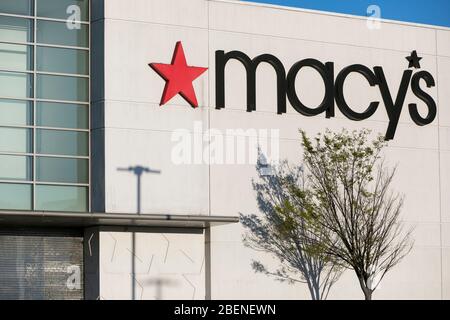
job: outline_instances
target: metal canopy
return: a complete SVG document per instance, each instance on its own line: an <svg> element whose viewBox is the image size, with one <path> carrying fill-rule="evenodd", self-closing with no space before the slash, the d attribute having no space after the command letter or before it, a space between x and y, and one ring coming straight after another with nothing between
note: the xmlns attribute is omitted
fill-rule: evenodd
<svg viewBox="0 0 450 320"><path fill-rule="evenodd" d="M239 222L239 217L235 216L228 217L224 216L181 215L157 214L140 214L96 213L79 213L28 211L0 211L0 226L13 226L30 227L35 226L58 227L81 227L104 226L143 227L169 227L192 228L204 228L214 226Z"/></svg>

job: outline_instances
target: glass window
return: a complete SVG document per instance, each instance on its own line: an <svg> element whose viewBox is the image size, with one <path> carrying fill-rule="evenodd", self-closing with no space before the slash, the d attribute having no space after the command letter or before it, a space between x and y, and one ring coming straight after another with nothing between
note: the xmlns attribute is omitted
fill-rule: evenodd
<svg viewBox="0 0 450 320"><path fill-rule="evenodd" d="M81 50L47 47L37 47L37 70L40 71L60 73L78 74L87 75L89 72L89 55L87 50Z"/></svg>
<svg viewBox="0 0 450 320"><path fill-rule="evenodd" d="M31 210L32 204L32 186L27 184L10 184L0 183L0 208L8 210Z"/></svg>
<svg viewBox="0 0 450 320"><path fill-rule="evenodd" d="M32 134L31 129L17 128L4 128L0 127L0 152L23 153L32 153Z"/></svg>
<svg viewBox="0 0 450 320"><path fill-rule="evenodd" d="M80 159L54 158L46 157L38 157L37 162L36 171L37 181L46 182L75 183L88 183L89 181L88 177L89 173L88 168L88 160Z"/></svg>
<svg viewBox="0 0 450 320"><path fill-rule="evenodd" d="M4 16L0 16L0 41L13 42L33 42L33 37L32 26L33 24L31 19L12 17Z"/></svg>
<svg viewBox="0 0 450 320"><path fill-rule="evenodd" d="M31 98L33 93L32 78L33 78L31 74L12 72L0 72L0 96L4 97L19 98Z"/></svg>
<svg viewBox="0 0 450 320"><path fill-rule="evenodd" d="M32 181L32 157L23 156L5 155L0 155L0 179L5 180L13 180Z"/></svg>
<svg viewBox="0 0 450 320"><path fill-rule="evenodd" d="M37 23L37 43L60 45L82 47L88 47L89 45L88 26L84 24L80 25L79 29L75 28L72 29L67 27L66 22L61 22L38 20Z"/></svg>
<svg viewBox="0 0 450 320"><path fill-rule="evenodd" d="M31 46L0 43L0 69L14 70L19 71L29 71L33 70L33 49Z"/></svg>
<svg viewBox="0 0 450 320"><path fill-rule="evenodd" d="M89 124L89 109L87 105L82 105L61 103L41 102L37 102L36 121L38 126L62 128L87 129Z"/></svg>
<svg viewBox="0 0 450 320"><path fill-rule="evenodd" d="M88 103L90 99L89 77L90 71L90 20L90 0L0 0L0 210L36 210L85 212L89 210L89 187L79 185L87 185L90 179L89 138L90 116ZM51 184L63 184L58 187Z"/></svg>
<svg viewBox="0 0 450 320"><path fill-rule="evenodd" d="M30 101L12 100L0 99L0 125L13 126L19 126L32 125L32 102Z"/></svg>
<svg viewBox="0 0 450 320"><path fill-rule="evenodd" d="M22 15L29 15L29 16L33 15L33 5L32 0L4 0L0 1L0 12L4 13Z"/></svg>
<svg viewBox="0 0 450 320"><path fill-rule="evenodd" d="M81 212L86 212L88 207L88 189L84 187L58 186L36 185L35 200L36 210L51 211Z"/></svg>
<svg viewBox="0 0 450 320"><path fill-rule="evenodd" d="M42 154L60 155L83 156L88 156L88 133L86 132L65 131L55 130L37 129L36 145L37 153Z"/></svg>
<svg viewBox="0 0 450 320"><path fill-rule="evenodd" d="M70 19L73 21L88 21L89 17L89 6L88 0L57 0L59 1L51 0L39 0L37 3L37 15L41 17L46 17L58 19Z"/></svg>
<svg viewBox="0 0 450 320"><path fill-rule="evenodd" d="M44 75L41 74L37 76L36 92L37 98L53 100L76 101L87 102L89 99L88 95L89 89L89 82L87 78L71 77L62 76Z"/></svg>

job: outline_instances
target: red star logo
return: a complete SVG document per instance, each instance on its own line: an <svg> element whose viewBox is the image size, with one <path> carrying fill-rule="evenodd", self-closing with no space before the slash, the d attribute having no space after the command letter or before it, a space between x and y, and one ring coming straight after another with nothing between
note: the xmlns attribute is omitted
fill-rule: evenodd
<svg viewBox="0 0 450 320"><path fill-rule="evenodd" d="M179 94L194 108L198 107L198 104L194 89L192 82L205 72L208 68L189 66L187 64L182 44L179 40L175 48L171 64L151 63L148 65L166 81L165 89L164 89L160 104L161 106L165 104L176 95Z"/></svg>

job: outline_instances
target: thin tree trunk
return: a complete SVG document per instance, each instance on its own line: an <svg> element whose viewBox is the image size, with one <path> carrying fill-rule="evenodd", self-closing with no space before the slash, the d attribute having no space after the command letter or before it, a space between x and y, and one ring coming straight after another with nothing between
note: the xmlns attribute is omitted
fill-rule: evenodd
<svg viewBox="0 0 450 320"><path fill-rule="evenodd" d="M318 300L316 296L316 291L315 293L314 287L311 282L311 280L307 278L306 281L312 300Z"/></svg>
<svg viewBox="0 0 450 320"><path fill-rule="evenodd" d="M372 300L372 294L374 292L370 289L368 287L365 280L361 277L359 277L359 280L361 288L364 294L365 300Z"/></svg>
<svg viewBox="0 0 450 320"><path fill-rule="evenodd" d="M371 290L366 288L366 290L364 290L365 300L372 300L372 292Z"/></svg>
<svg viewBox="0 0 450 320"><path fill-rule="evenodd" d="M320 284L318 283L316 282L318 281L313 281L313 286L315 294L316 299L314 300L322 300L320 288Z"/></svg>

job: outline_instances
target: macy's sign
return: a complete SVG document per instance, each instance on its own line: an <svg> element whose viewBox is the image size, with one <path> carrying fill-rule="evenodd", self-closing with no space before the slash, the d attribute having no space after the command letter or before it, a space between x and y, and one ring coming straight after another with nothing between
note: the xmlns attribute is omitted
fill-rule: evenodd
<svg viewBox="0 0 450 320"><path fill-rule="evenodd" d="M333 62L323 62L310 58L298 61L287 71L281 61L272 54L263 54L253 58L240 51L225 52L219 49L215 55L216 109L222 109L226 107L225 94L225 69L228 62L233 59L239 61L245 67L246 73L247 99L247 112L256 111L256 73L258 66L262 63L266 63L272 66L276 73L277 81L277 114L286 113L287 99L295 110L305 116L314 116L324 113L327 118L335 117L335 104L347 118L356 121L360 121L370 118L378 109L381 101L371 101L364 112L357 112L347 103L344 93L344 85L348 76L353 73L357 73L363 76L371 87L378 87L389 119L389 123L385 136L386 141L394 138L398 123L404 106L407 93L410 89L417 99L422 101L427 106L427 114L424 118L418 111L417 103L409 103L408 108L412 121L419 126L427 125L433 122L436 116L437 108L435 101L421 86L422 79L428 88L436 86L433 76L428 71L420 70L420 58L415 50L406 58L409 63L408 68L404 71L398 91L395 95L391 92L382 67L376 66L372 68L359 64L354 64L346 67L336 74ZM155 63L148 64L167 82L161 100L161 105L167 103L170 99L179 94L194 108L198 106L192 82L207 70L207 68L188 66L181 42L177 42L171 64ZM325 87L325 92L322 102L316 107L305 106L300 100L295 89L296 77L300 70L307 67L312 68L320 75Z"/></svg>

